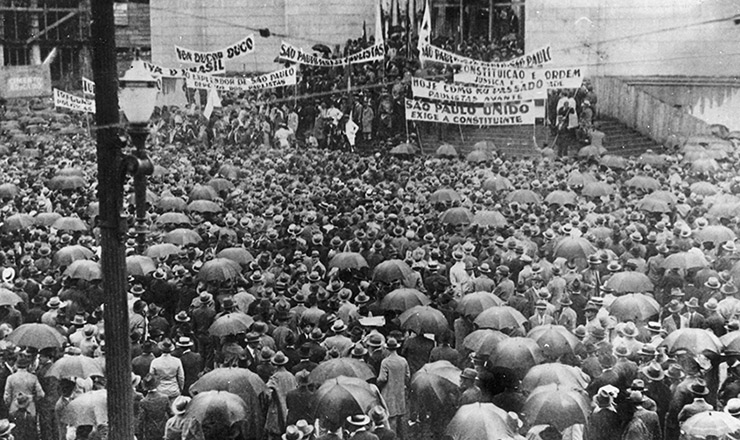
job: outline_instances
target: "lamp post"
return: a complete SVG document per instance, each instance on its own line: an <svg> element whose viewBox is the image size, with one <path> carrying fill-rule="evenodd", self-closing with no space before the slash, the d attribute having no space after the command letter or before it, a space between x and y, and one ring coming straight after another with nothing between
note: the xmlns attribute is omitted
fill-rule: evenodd
<svg viewBox="0 0 740 440"><path fill-rule="evenodd" d="M137 58L133 62L131 67L119 81L119 104L128 122L128 133L135 148L134 157L129 160L129 171L134 175L135 204L136 208L135 231L137 243L137 254L144 254L146 235L148 229L146 223L146 200L147 176L153 173L153 165L145 150L145 142L149 133L148 124L156 103L156 97L158 92L157 81L150 75L143 62Z"/></svg>

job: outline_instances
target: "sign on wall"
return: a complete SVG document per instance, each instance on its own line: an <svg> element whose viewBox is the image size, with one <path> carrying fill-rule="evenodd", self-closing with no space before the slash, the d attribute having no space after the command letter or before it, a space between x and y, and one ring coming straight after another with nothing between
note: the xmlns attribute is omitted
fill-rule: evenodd
<svg viewBox="0 0 740 440"><path fill-rule="evenodd" d="M51 95L51 81L50 66L46 64L38 65L16 66L5 66L0 69L0 96L7 99L47 96Z"/></svg>

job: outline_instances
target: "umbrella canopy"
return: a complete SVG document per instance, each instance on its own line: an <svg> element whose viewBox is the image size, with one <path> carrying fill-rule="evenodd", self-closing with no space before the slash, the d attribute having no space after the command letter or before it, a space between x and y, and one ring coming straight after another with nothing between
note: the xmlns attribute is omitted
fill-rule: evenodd
<svg viewBox="0 0 740 440"><path fill-rule="evenodd" d="M586 184L581 191L582 195L590 197L600 197L609 195L615 193L614 187L609 184L605 182L599 181L591 182Z"/></svg>
<svg viewBox="0 0 740 440"><path fill-rule="evenodd" d="M447 210L440 215L440 223L444 224L459 225L466 225L471 223L473 219L473 213L469 209L462 207L455 207Z"/></svg>
<svg viewBox="0 0 740 440"><path fill-rule="evenodd" d="M569 191L556 190L549 193L545 198L545 202L549 205L556 205L560 206L569 205L575 205L577 196L575 192Z"/></svg>
<svg viewBox="0 0 740 440"><path fill-rule="evenodd" d="M146 256L138 255L133 255L126 257L126 263L127 271L128 275L133 276L145 276L156 270L156 265L152 258Z"/></svg>
<svg viewBox="0 0 740 440"><path fill-rule="evenodd" d="M182 228L178 228L165 234L163 238L163 242L173 244L179 246L186 246L192 244L196 244L201 243L202 239L198 233L191 229Z"/></svg>
<svg viewBox="0 0 740 440"><path fill-rule="evenodd" d="M552 425L560 431L575 424L585 424L591 411L590 402L585 392L563 389L555 385L546 385L537 388L529 395L522 410L525 419L525 423L529 426L544 424Z"/></svg>
<svg viewBox="0 0 740 440"><path fill-rule="evenodd" d="M358 378L366 381L376 376L371 367L366 363L360 360L346 357L340 357L322 362L314 369L310 372L309 382L319 385L323 384L326 380L333 379L342 376Z"/></svg>
<svg viewBox="0 0 740 440"><path fill-rule="evenodd" d="M652 191L660 189L660 183L655 179L651 177L645 176L636 176L623 183L628 187L633 188L640 189L644 191Z"/></svg>
<svg viewBox="0 0 740 440"><path fill-rule="evenodd" d="M478 150L488 152L495 152L497 149L497 147L493 141L489 140L484 140L476 142L473 146L473 150Z"/></svg>
<svg viewBox="0 0 740 440"><path fill-rule="evenodd" d="M533 366L527 373L522 382L522 390L530 392L540 386L554 384L558 385L560 389L568 389L585 390L590 380L588 376L580 369L576 367L560 363L547 363Z"/></svg>
<svg viewBox="0 0 740 440"><path fill-rule="evenodd" d="M637 209L650 213L670 213L672 210L671 206L666 202L662 200L656 198L652 198L648 196L639 201L637 205Z"/></svg>
<svg viewBox="0 0 740 440"><path fill-rule="evenodd" d="M465 295L458 301L457 312L461 314L475 319L480 313L489 308L504 305L504 302L496 295L490 292L481 291L468 294Z"/></svg>
<svg viewBox="0 0 740 440"><path fill-rule="evenodd" d="M471 403L473 404L464 405L459 408L448 425L445 434L454 440L496 440L516 438L517 434L511 430L507 421L508 414L503 410L491 403Z"/></svg>
<svg viewBox="0 0 740 440"><path fill-rule="evenodd" d="M736 216L740 215L740 203L719 203L714 205L708 210L707 215L708 218L712 218L719 219L724 218L729 219Z"/></svg>
<svg viewBox="0 0 740 440"><path fill-rule="evenodd" d="M628 165L628 160L624 158L619 156L609 155L605 155L601 157L600 162L601 165L614 169L626 169Z"/></svg>
<svg viewBox="0 0 740 440"><path fill-rule="evenodd" d="M411 144L407 143L402 143L390 149L389 154L396 155L412 155L416 154L417 150L415 146Z"/></svg>
<svg viewBox="0 0 740 440"><path fill-rule="evenodd" d="M575 336L563 326L557 325L542 325L534 327L527 335L527 338L534 340L539 346L544 354L551 358L556 358L568 354L573 354L580 342Z"/></svg>
<svg viewBox="0 0 740 440"><path fill-rule="evenodd" d="M676 268L684 270L688 270L698 268L708 267L709 263L701 251L696 249L699 252L692 252L693 249L686 252L680 252L672 254L666 257L661 266L668 271L671 269Z"/></svg>
<svg viewBox="0 0 740 440"><path fill-rule="evenodd" d="M444 158L456 158L458 155L457 151L455 147L449 144L442 144L436 151L436 156Z"/></svg>
<svg viewBox="0 0 740 440"><path fill-rule="evenodd" d="M17 186L11 183L0 184L0 198L9 199L13 198L18 195L19 191Z"/></svg>
<svg viewBox="0 0 740 440"><path fill-rule="evenodd" d="M597 181L593 175L589 173L582 173L578 171L571 172L566 181L567 185L570 187L584 187L588 184Z"/></svg>
<svg viewBox="0 0 740 440"><path fill-rule="evenodd" d="M92 358L86 356L76 355L65 355L56 361L49 369L46 375L58 378L88 378L95 375L102 376L104 375L101 365Z"/></svg>
<svg viewBox="0 0 740 440"><path fill-rule="evenodd" d="M187 206L187 202L179 197L168 196L166 197L162 197L156 204L157 208L163 211L168 211L181 212L186 210Z"/></svg>
<svg viewBox="0 0 740 440"><path fill-rule="evenodd" d="M512 337L500 341L493 350L489 357L490 366L504 368L513 371L520 379L524 377L529 369L538 364L544 361L542 350L536 341L530 338L518 337Z"/></svg>
<svg viewBox="0 0 740 440"><path fill-rule="evenodd" d="M90 391L82 394L71 400L61 413L60 422L64 424L75 426L88 425L95 426L107 424L108 420L107 403L107 390L101 388L100 390Z"/></svg>
<svg viewBox="0 0 740 440"><path fill-rule="evenodd" d="M509 338L507 335L496 330L486 329L480 329L474 331L465 337L463 343L463 347L469 351L481 354L488 357L494 350L497 345L503 340Z"/></svg>
<svg viewBox="0 0 740 440"><path fill-rule="evenodd" d="M678 350L683 349L687 350L695 355L700 354L710 354L717 355L721 353L723 348L722 342L710 330L691 328L684 328L671 332L660 345L666 347L668 353L670 354Z"/></svg>
<svg viewBox="0 0 740 440"><path fill-rule="evenodd" d="M637 162L641 164L654 166L657 167L663 167L667 165L667 160L665 155L652 153L653 152L646 152L638 157Z"/></svg>
<svg viewBox="0 0 740 440"><path fill-rule="evenodd" d="M425 306L431 303L429 298L418 290L409 288L400 288L389 293L381 300L381 307L385 310L392 310L400 312L403 312L415 306Z"/></svg>
<svg viewBox="0 0 740 440"><path fill-rule="evenodd" d="M660 311L660 306L656 300L642 293L630 293L616 298L607 309L611 315L622 321L644 321L653 316L657 315Z"/></svg>
<svg viewBox="0 0 740 440"><path fill-rule="evenodd" d="M406 285L413 272L409 265L402 260L394 259L382 262L376 266L373 272L373 281L380 281L389 284L391 284L397 281L401 281L403 285Z"/></svg>
<svg viewBox="0 0 740 440"><path fill-rule="evenodd" d="M220 167L218 171L218 175L228 179L235 179L239 176L240 170L235 165L225 164Z"/></svg>
<svg viewBox="0 0 740 440"><path fill-rule="evenodd" d="M61 214L54 212L47 213L38 213L34 218L35 225L49 227L55 223L58 219L62 217Z"/></svg>
<svg viewBox="0 0 740 440"><path fill-rule="evenodd" d="M612 289L617 293L638 293L651 292L654 287L649 278L644 273L627 271L625 272L619 272L612 275L605 284L608 287Z"/></svg>
<svg viewBox="0 0 740 440"><path fill-rule="evenodd" d="M578 152L578 157L587 158L598 157L607 152L606 148L593 145L588 145L581 148Z"/></svg>
<svg viewBox="0 0 740 440"><path fill-rule="evenodd" d="M359 269L368 267L368 264L364 257L359 253L355 252L339 252L329 261L329 268L337 268L341 270L346 269Z"/></svg>
<svg viewBox="0 0 740 440"><path fill-rule="evenodd" d="M700 243L708 242L712 242L716 245L729 241L734 241L736 238L736 234L728 227L721 225L710 225L694 231L693 235Z"/></svg>
<svg viewBox="0 0 740 440"><path fill-rule="evenodd" d="M190 386L190 394L194 396L205 392L216 391L224 391L235 394L240 397L250 408L254 408L258 413L262 403L261 397L268 390L265 384L257 374L247 369L241 368L217 368L200 377L197 381Z"/></svg>
<svg viewBox="0 0 740 440"><path fill-rule="evenodd" d="M39 350L52 347L61 348L67 339L59 333L56 329L46 324L34 323L27 323L19 326L6 336L6 340L20 347L33 347Z"/></svg>
<svg viewBox="0 0 740 440"><path fill-rule="evenodd" d="M64 168L60 170L55 173L56 176L77 176L84 177L84 171L79 168L71 168L67 167L69 168Z"/></svg>
<svg viewBox="0 0 740 440"><path fill-rule="evenodd" d="M217 199L218 195L216 191L213 187L205 185L196 185L191 191L189 195L190 202L201 200L209 201L213 201Z"/></svg>
<svg viewBox="0 0 740 440"><path fill-rule="evenodd" d="M27 214L21 214L14 214L7 217L2 223L2 232L10 232L20 230L24 230L34 226L35 222L34 217Z"/></svg>
<svg viewBox="0 0 740 440"><path fill-rule="evenodd" d="M740 355L740 330L734 330L736 331L729 332L719 338L724 347L724 353L728 355ZM740 300L737 301L736 306L740 305Z"/></svg>
<svg viewBox="0 0 740 440"><path fill-rule="evenodd" d="M446 406L454 406L458 400L460 391L459 387L460 383L460 370L448 361L442 360L431 363L427 363L412 376L410 389L411 397L422 406L430 410L429 412L433 414L439 414L440 410Z"/></svg>
<svg viewBox="0 0 740 440"><path fill-rule="evenodd" d="M70 246L66 246L58 250L52 257L52 263L57 266L68 266L73 262L77 260L86 260L92 258L94 254L89 248L79 245L74 245Z"/></svg>
<svg viewBox="0 0 740 440"><path fill-rule="evenodd" d="M191 212L206 213L219 213L222 209L220 205L210 200L199 199L193 201L187 205L187 210Z"/></svg>
<svg viewBox="0 0 740 440"><path fill-rule="evenodd" d="M239 277L241 273L241 268L238 262L225 258L215 258L204 263L198 273L198 279L202 281L222 281L233 280Z"/></svg>
<svg viewBox="0 0 740 440"><path fill-rule="evenodd" d="M191 220L188 216L183 213L179 212L166 212L159 216L155 222L159 225L173 225L177 226L181 225L188 226L192 224Z"/></svg>
<svg viewBox="0 0 740 440"><path fill-rule="evenodd" d="M715 172L720 170L720 167L716 160L709 158L699 159L695 161L691 164L690 171L694 174L706 174Z"/></svg>
<svg viewBox="0 0 740 440"><path fill-rule="evenodd" d="M398 317L401 324L402 328L413 331L418 334L432 333L438 335L445 333L448 329L448 324L445 315L440 311L429 306L416 306L407 310Z"/></svg>
<svg viewBox="0 0 740 440"><path fill-rule="evenodd" d="M533 191L525 189L520 189L512 191L506 197L507 203L516 202L520 204L536 205L540 205L542 201L541 197Z"/></svg>
<svg viewBox="0 0 740 440"><path fill-rule="evenodd" d="M700 182L696 182L690 185L690 191L694 194L705 196L709 196L714 195L720 192L719 188L713 184L709 182L702 181Z"/></svg>
<svg viewBox="0 0 740 440"><path fill-rule="evenodd" d="M218 192L225 191L230 191L234 189L234 184L230 181L224 178L214 178L207 182L207 185L211 187Z"/></svg>
<svg viewBox="0 0 740 440"><path fill-rule="evenodd" d="M475 225L489 227L487 226L496 227L503 227L507 225L507 220L500 212L496 211L479 211L474 214L472 219L471 224Z"/></svg>
<svg viewBox="0 0 740 440"><path fill-rule="evenodd" d="M692 439L732 439L740 437L740 420L728 413L723 411L706 411L696 414L689 418L681 425L682 437L687 440Z"/></svg>
<svg viewBox="0 0 740 440"><path fill-rule="evenodd" d="M232 247L221 250L216 256L219 258L227 259L237 263L243 266L245 266L254 261L254 258L249 251L244 248L240 247Z"/></svg>
<svg viewBox="0 0 740 440"><path fill-rule="evenodd" d="M170 243L163 243L150 246L145 252L146 256L153 259L166 258L172 255L177 255L180 251L180 247Z"/></svg>
<svg viewBox="0 0 740 440"><path fill-rule="evenodd" d="M5 288L0 287L0 306L14 306L23 301L23 299L15 293Z"/></svg>
<svg viewBox="0 0 740 440"><path fill-rule="evenodd" d="M493 177L489 178L484 181L482 186L484 190L487 190L495 192L513 190L514 186L508 178L498 175Z"/></svg>
<svg viewBox="0 0 740 440"><path fill-rule="evenodd" d="M590 241L582 237L565 237L558 241L553 250L553 254L554 258L563 258L570 260L578 258L584 259L596 252L596 249Z"/></svg>
<svg viewBox="0 0 740 440"><path fill-rule="evenodd" d="M377 387L358 378L340 376L324 382L315 394L315 411L314 416L320 420L330 420L338 426L342 425L348 416L358 414L366 414L372 406L379 405L386 407L385 402Z"/></svg>
<svg viewBox="0 0 740 440"><path fill-rule="evenodd" d="M215 320L210 326L208 331L210 335L218 337L229 335L234 335L247 332L251 327L254 322L253 318L241 312L234 312L222 316Z"/></svg>
<svg viewBox="0 0 740 440"><path fill-rule="evenodd" d="M77 217L61 217L54 222L51 227L60 231L69 232L83 232L88 230L88 225L84 221Z"/></svg>
<svg viewBox="0 0 740 440"><path fill-rule="evenodd" d="M476 164L479 163L483 163L489 161L490 157L488 152L480 150L474 150L467 154L466 159L468 162Z"/></svg>
<svg viewBox="0 0 740 440"><path fill-rule="evenodd" d="M73 279L80 279L89 281L102 279L102 272L99 263L88 260L76 260L70 264L64 272L64 276L67 276Z"/></svg>
<svg viewBox="0 0 740 440"><path fill-rule="evenodd" d="M462 198L459 193L452 189L448 188L443 188L435 191L429 196L428 201L433 204L440 203L449 203L462 200Z"/></svg>
<svg viewBox="0 0 740 440"><path fill-rule="evenodd" d="M48 187L53 190L74 190L83 188L87 186L85 179L79 176L55 176L50 179L47 183Z"/></svg>
<svg viewBox="0 0 740 440"><path fill-rule="evenodd" d="M486 329L500 330L511 329L521 329L523 325L527 320L519 311L509 306L500 306L487 309L478 315L474 322L479 328Z"/></svg>
<svg viewBox="0 0 740 440"><path fill-rule="evenodd" d="M222 415L229 426L250 417L250 409L244 401L236 394L226 391L205 391L195 395L189 405L186 412L186 416L195 418L202 423L207 420L214 418L214 414L218 414Z"/></svg>

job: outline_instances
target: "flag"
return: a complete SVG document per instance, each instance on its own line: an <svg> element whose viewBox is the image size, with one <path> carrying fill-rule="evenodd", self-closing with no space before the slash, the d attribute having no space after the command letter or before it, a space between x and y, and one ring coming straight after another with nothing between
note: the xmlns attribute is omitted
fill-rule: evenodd
<svg viewBox="0 0 740 440"><path fill-rule="evenodd" d="M52 63L56 57L58 52L56 47L54 47L49 53L42 63L43 65L47 65Z"/></svg>
<svg viewBox="0 0 740 440"><path fill-rule="evenodd" d="M380 44L384 42L383 23L383 19L381 7L381 0L377 0L376 3L375 20L376 18L375 29L375 44Z"/></svg>
<svg viewBox="0 0 740 440"><path fill-rule="evenodd" d="M395 27L399 25L399 7L398 0L391 0L391 12L390 23L391 27Z"/></svg>
<svg viewBox="0 0 740 440"><path fill-rule="evenodd" d="M353 121L353 115L351 111L348 119L345 126L345 133L351 146L355 147L356 135L359 130L359 126Z"/></svg>
<svg viewBox="0 0 740 440"><path fill-rule="evenodd" d="M215 88L211 88L209 91L206 105L204 109L204 116L209 120L213 112L214 108L218 107L218 108L222 107L221 101L217 91Z"/></svg>
<svg viewBox="0 0 740 440"><path fill-rule="evenodd" d="M431 44L431 14L430 9L429 0L425 0L425 6L424 13L421 25L418 31L418 48L420 52L422 47Z"/></svg>

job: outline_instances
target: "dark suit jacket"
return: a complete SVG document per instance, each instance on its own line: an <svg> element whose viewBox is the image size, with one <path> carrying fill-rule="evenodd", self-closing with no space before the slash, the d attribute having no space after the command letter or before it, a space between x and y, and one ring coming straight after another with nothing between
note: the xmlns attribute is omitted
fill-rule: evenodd
<svg viewBox="0 0 740 440"><path fill-rule="evenodd" d="M286 425L294 424L299 420L304 419L308 421L312 420L314 416L315 402L315 393L303 388L297 388L287 393L286 398L286 403L288 410Z"/></svg>
<svg viewBox="0 0 740 440"><path fill-rule="evenodd" d="M348 438L351 440L379 440L378 436L368 431L359 431L361 432L357 432Z"/></svg>
<svg viewBox="0 0 740 440"><path fill-rule="evenodd" d="M185 378L183 390L187 393L190 386L198 379L199 375L203 370L203 359L200 354L192 351L188 351L181 356L180 358L183 368Z"/></svg>

